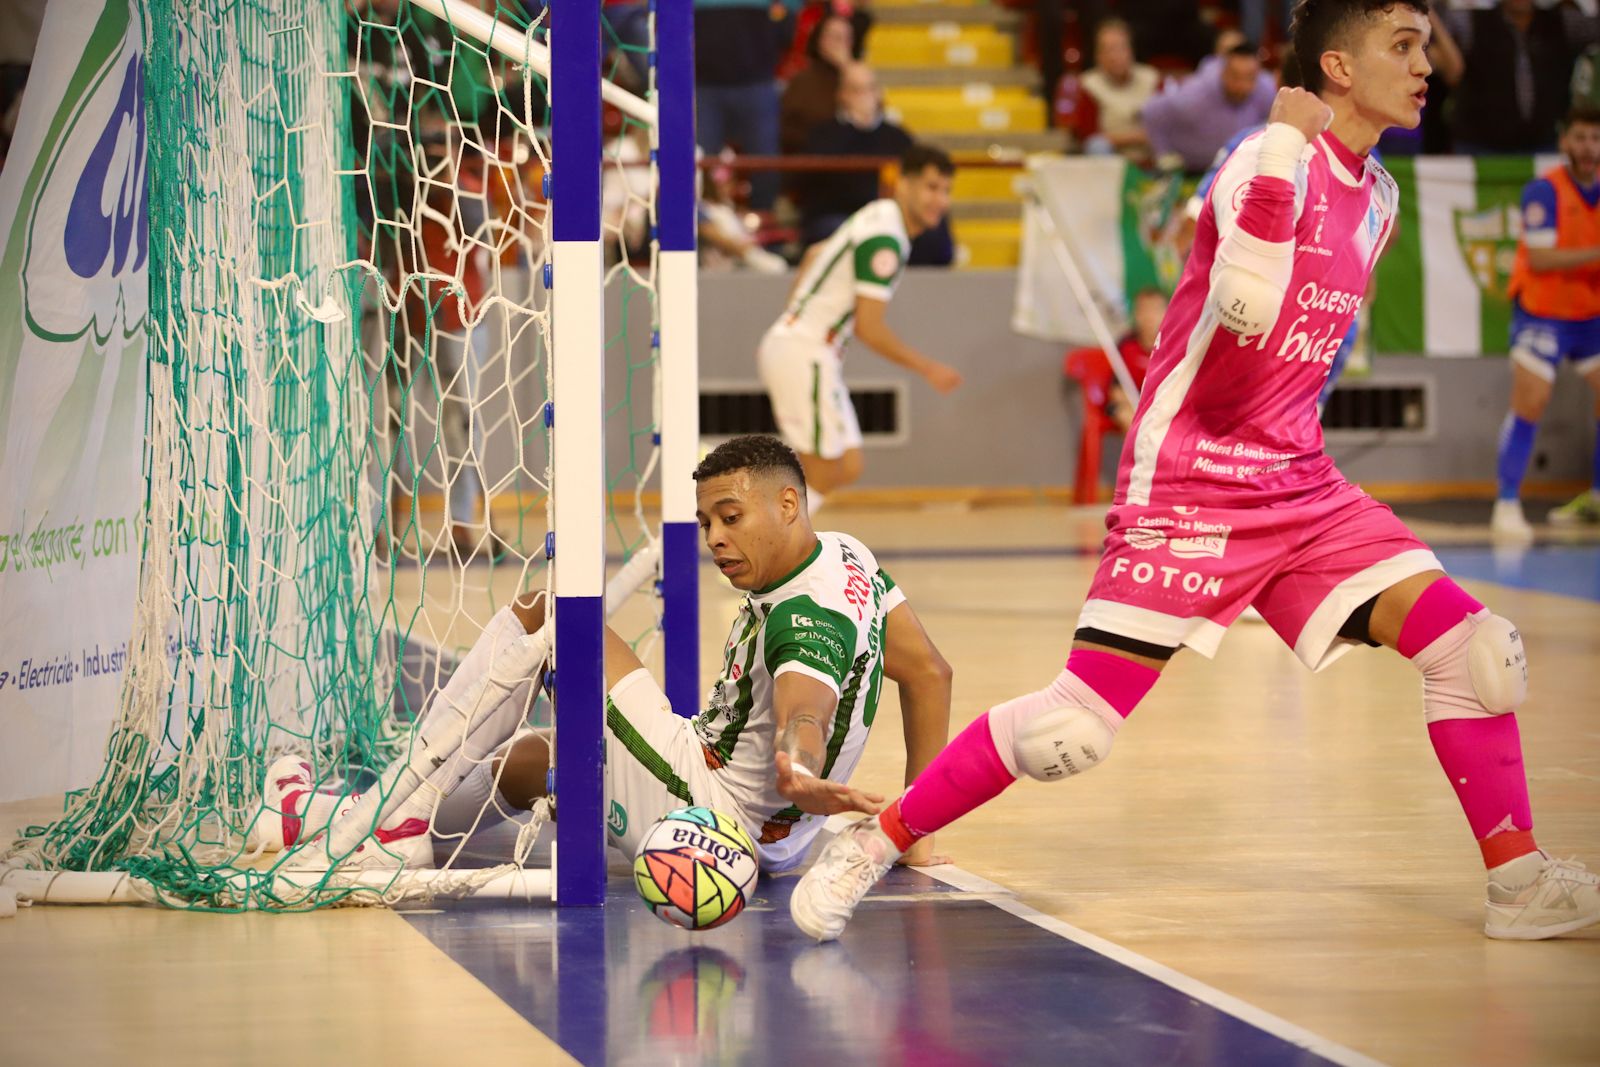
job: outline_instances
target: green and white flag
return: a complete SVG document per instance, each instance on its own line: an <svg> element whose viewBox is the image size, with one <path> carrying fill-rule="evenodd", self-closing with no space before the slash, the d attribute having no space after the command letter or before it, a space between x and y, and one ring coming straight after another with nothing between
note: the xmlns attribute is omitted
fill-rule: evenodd
<svg viewBox="0 0 1600 1067"><path fill-rule="evenodd" d="M1525 183L1560 162L1556 157L1393 157L1384 162L1399 185L1400 224L1393 244L1378 266L1372 313L1373 346L1381 353L1454 357L1506 353L1510 316L1507 287L1520 229L1520 198ZM1130 296L1145 285L1173 288L1182 265L1172 244L1175 214L1187 189L1172 178L1150 176L1114 157L1040 157L1029 159L1029 174L1040 203L1027 205L1012 328L1023 334L1071 344L1095 343L1083 311L1059 263L1056 233L1063 233L1098 305L1107 310L1113 331L1122 327L1120 314Z"/></svg>
<svg viewBox="0 0 1600 1067"><path fill-rule="evenodd" d="M148 241L143 32L131 0L53 0L47 10L0 186L0 606L0 801L60 791L90 782L103 764L107 729L117 709L132 620L139 553L139 514L144 496L141 474Z"/></svg>
<svg viewBox="0 0 1600 1067"><path fill-rule="evenodd" d="M1373 340L1378 352L1454 357L1507 352L1511 308L1507 290L1520 232L1520 205L1523 186L1557 162L1556 157L1445 157L1396 157L1385 162L1399 187L1400 220L1394 242L1378 266L1373 306Z"/></svg>
<svg viewBox="0 0 1600 1067"><path fill-rule="evenodd" d="M1093 298L1114 333L1124 330L1130 298L1144 287L1159 286L1170 292L1182 267L1170 237L1188 187L1176 176L1154 178L1114 156L1074 157L1038 155L1028 159L1028 177L1037 198L1024 206L1023 236L1012 324L1018 333L1046 340L1088 346L1097 342L1079 298L1075 297L1059 258L1069 248Z"/></svg>

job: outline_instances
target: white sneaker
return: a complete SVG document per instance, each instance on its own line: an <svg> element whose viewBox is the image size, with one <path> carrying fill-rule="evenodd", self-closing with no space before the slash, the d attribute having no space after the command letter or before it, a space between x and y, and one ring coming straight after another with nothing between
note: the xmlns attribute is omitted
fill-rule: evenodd
<svg viewBox="0 0 1600 1067"><path fill-rule="evenodd" d="M883 877L901 853L880 827L877 818L868 817L840 832L824 849L817 860L796 885L790 900L790 917L803 932L819 941L835 940L841 935L856 906L875 883Z"/></svg>
<svg viewBox="0 0 1600 1067"><path fill-rule="evenodd" d="M427 819L411 819L392 829L377 829L352 852L336 861L326 850L326 833L320 833L295 849L283 862L291 869L319 871L356 868L422 870L434 868L432 837ZM335 815L334 821L348 813L360 796L356 793Z"/></svg>
<svg viewBox="0 0 1600 1067"><path fill-rule="evenodd" d="M263 787L263 812L246 833L246 849L268 852L298 850L289 865L296 868L327 869L334 865L320 844L328 828L354 808L362 794L348 792L339 779L328 779L331 789L315 790L317 782L312 765L299 755L288 754L270 764ZM395 827L377 830L337 866L421 869L433 868L431 832L427 819L410 819Z"/></svg>
<svg viewBox="0 0 1600 1067"><path fill-rule="evenodd" d="M1519 499L1500 499L1495 502L1491 520L1491 535L1494 540L1509 543L1528 543L1534 540L1534 530L1525 517Z"/></svg>
<svg viewBox="0 0 1600 1067"><path fill-rule="evenodd" d="M342 782L332 778L324 784L334 786L333 790L316 791L317 779L311 764L302 756L292 753L280 757L268 767L262 789L262 812L246 832L246 848L251 851L277 852L293 847L301 838L309 807L320 798L326 802L317 805L326 819L343 795Z"/></svg>
<svg viewBox="0 0 1600 1067"><path fill-rule="evenodd" d="M1537 853L1543 863L1532 881L1522 885L1506 885L1495 879L1509 876L1520 861L1514 861L1492 871L1487 887L1485 935L1497 939L1533 940L1554 937L1600 922L1600 876L1588 871L1584 865L1573 860L1557 860L1545 853Z"/></svg>

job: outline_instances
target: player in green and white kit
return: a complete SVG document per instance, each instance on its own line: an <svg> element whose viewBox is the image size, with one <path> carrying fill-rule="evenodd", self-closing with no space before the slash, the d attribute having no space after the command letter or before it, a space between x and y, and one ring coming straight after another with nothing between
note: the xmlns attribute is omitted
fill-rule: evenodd
<svg viewBox="0 0 1600 1067"><path fill-rule="evenodd" d="M844 534L813 532L805 503L803 470L793 452L770 435L734 438L709 454L696 470L699 520L715 565L735 588L747 592L726 644L721 672L700 715L692 720L674 714L661 688L622 639L608 630L606 652L607 694L604 774L610 842L631 855L650 826L669 811L691 804L711 807L738 819L758 843L763 868L782 871L797 865L828 815L846 811L877 812L883 799L847 786L877 712L885 676L896 682L904 726L907 783L939 753L947 738L952 673L900 591L863 543ZM372 860L422 867L432 862L429 833L458 838L506 808L527 810L546 790L549 748L542 735L519 731L542 669L541 653L518 656L544 624L543 593L519 599L495 616L430 706L429 717L471 707L486 709L470 729L471 757L447 780L430 778L416 801L378 828ZM289 755L268 770L267 807L283 817L257 820L261 847L275 851L316 835L359 798L314 791L309 765ZM905 862L934 862L929 843ZM453 757L435 771L445 776Z"/></svg>
<svg viewBox="0 0 1600 1067"><path fill-rule="evenodd" d="M842 349L852 335L884 358L918 373L940 392L949 393L962 382L958 371L929 358L902 340L885 322L885 310L902 275L912 239L938 224L948 209L954 165L942 150L918 144L904 152L894 198L873 201L848 218L831 237L807 249L783 314L765 333L757 352L758 369L782 437L799 453L806 477L808 505L814 514L826 494L859 478L863 467L861 434L842 374Z"/></svg>
<svg viewBox="0 0 1600 1067"><path fill-rule="evenodd" d="M908 779L934 758L947 740L951 672L899 589L864 544L844 534L813 532L805 503L802 471L793 452L771 436L733 438L710 453L696 470L699 520L714 563L732 586L746 593L725 645L722 667L703 711L693 721L674 714L660 687L619 636L608 634L606 770L610 841L630 855L650 826L666 812L688 804L706 805L738 818L757 842L763 869L777 872L797 866L829 815L844 811L876 812L882 799L847 786L877 712L885 676L896 682L905 731ZM519 739L506 760L498 791L513 805L526 808L544 789L547 754L541 738ZM529 632L542 623L542 612L518 615ZM931 846L911 862L929 862Z"/></svg>

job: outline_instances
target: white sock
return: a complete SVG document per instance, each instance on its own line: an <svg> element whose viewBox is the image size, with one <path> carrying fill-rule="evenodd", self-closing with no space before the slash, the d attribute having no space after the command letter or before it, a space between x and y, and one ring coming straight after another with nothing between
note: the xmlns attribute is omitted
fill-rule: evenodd
<svg viewBox="0 0 1600 1067"><path fill-rule="evenodd" d="M1536 850L1492 868L1488 872L1489 880L1510 889L1520 888L1528 885L1538 878L1543 869L1547 858L1543 852Z"/></svg>
<svg viewBox="0 0 1600 1067"><path fill-rule="evenodd" d="M806 491L808 515L813 518L825 503L825 495L819 491L808 485Z"/></svg>
<svg viewBox="0 0 1600 1067"><path fill-rule="evenodd" d="M463 835L473 830L474 826L481 829L498 823L503 817L500 803L490 803L496 792L495 773L495 760L491 758L475 766L452 792L440 800L433 817L432 827L435 834L448 836Z"/></svg>
<svg viewBox="0 0 1600 1067"><path fill-rule="evenodd" d="M535 636L527 634L509 606L497 613L431 703L420 730L423 735L433 735L437 743L452 742L443 750L451 753L404 796L386 798L381 806L386 812L379 825L392 828L412 818L428 819L441 795L449 796L476 764L486 760L524 724L531 697L531 681L544 664L527 653L535 646Z"/></svg>

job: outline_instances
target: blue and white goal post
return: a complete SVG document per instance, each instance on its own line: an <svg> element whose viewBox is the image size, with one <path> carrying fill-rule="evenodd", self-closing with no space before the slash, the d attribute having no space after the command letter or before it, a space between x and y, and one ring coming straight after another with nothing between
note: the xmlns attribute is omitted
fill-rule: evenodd
<svg viewBox="0 0 1600 1067"><path fill-rule="evenodd" d="M555 700L558 811L554 882L557 902L564 905L602 904L605 887L603 744L605 712L605 550L607 473L604 436L605 270L601 223L601 34L599 0L569 0L556 7L551 37L552 372L553 376ZM630 112L651 126L651 163L658 185L651 236L658 259L658 376L662 527L659 544L665 690L673 707L686 714L699 705L698 535L692 477L698 450L698 406L692 0L650 0L652 108Z"/></svg>

